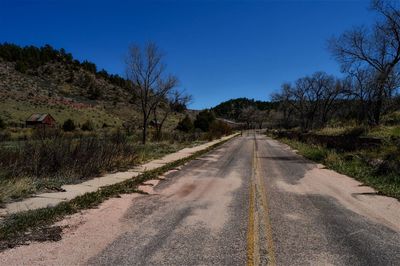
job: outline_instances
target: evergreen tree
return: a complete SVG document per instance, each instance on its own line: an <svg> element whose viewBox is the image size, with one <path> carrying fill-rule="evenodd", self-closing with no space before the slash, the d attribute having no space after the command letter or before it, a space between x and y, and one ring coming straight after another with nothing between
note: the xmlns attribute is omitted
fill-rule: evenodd
<svg viewBox="0 0 400 266"><path fill-rule="evenodd" d="M215 116L213 112L209 110L203 110L197 115L195 120L194 123L195 128L198 128L205 132L209 131L209 128L212 122L215 121Z"/></svg>
<svg viewBox="0 0 400 266"><path fill-rule="evenodd" d="M64 122L63 126L63 130L67 132L75 130L76 126L73 120L72 119L68 119Z"/></svg>
<svg viewBox="0 0 400 266"><path fill-rule="evenodd" d="M0 129L5 129L6 125L3 119L0 117Z"/></svg>
<svg viewBox="0 0 400 266"><path fill-rule="evenodd" d="M192 121L188 115L186 115L178 124L176 128L178 130L186 133L192 131L194 128L193 122Z"/></svg>

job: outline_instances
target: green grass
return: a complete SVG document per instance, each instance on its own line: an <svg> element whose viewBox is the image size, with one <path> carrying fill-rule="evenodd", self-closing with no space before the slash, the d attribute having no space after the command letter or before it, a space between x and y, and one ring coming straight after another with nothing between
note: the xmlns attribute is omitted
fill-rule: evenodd
<svg viewBox="0 0 400 266"><path fill-rule="evenodd" d="M147 180L154 179L160 175L210 151L229 140L225 140L206 149L198 152L186 158L173 162L154 170L146 172L136 177L117 184L104 187L95 192L87 193L72 200L67 202L63 202L52 208L45 208L23 212L7 216L0 225L0 249L8 248L25 243L30 240L29 235L32 232L44 230L57 221L68 215L76 213L84 209L92 208L97 206L109 198L116 197L122 194L137 192L137 186Z"/></svg>
<svg viewBox="0 0 400 266"><path fill-rule="evenodd" d="M400 126L381 126L377 127L371 128L369 132L368 131L368 136L375 137L387 138L394 137L400 137Z"/></svg>
<svg viewBox="0 0 400 266"><path fill-rule="evenodd" d="M149 142L145 145L139 144L137 145L138 157L138 163L144 163L151 160L158 159L168 154L176 152L182 149L188 147L192 147L205 142L203 141L198 141L189 143L187 142L182 143L176 142L172 143L165 141L163 142Z"/></svg>
<svg viewBox="0 0 400 266"><path fill-rule="evenodd" d="M323 164L327 167L340 173L353 177L366 185L370 186L377 190L378 193L400 199L400 173L394 171L386 173L379 173L377 168L368 163L367 160L371 160L384 158L388 154L392 154L395 147L392 145L382 147L380 151L374 150L362 150L354 152L339 152L316 145L307 144L297 141L283 138L278 140L287 144L298 151L300 154L309 159Z"/></svg>
<svg viewBox="0 0 400 266"><path fill-rule="evenodd" d="M342 135L351 130L355 127L353 126L342 126L338 127L325 127L314 132L317 134L331 136L335 136Z"/></svg>

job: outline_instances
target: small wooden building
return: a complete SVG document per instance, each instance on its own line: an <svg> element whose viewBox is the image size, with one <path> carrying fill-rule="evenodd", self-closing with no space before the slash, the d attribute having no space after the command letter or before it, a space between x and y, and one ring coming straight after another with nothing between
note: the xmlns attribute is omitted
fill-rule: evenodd
<svg viewBox="0 0 400 266"><path fill-rule="evenodd" d="M55 127L56 125L56 120L49 114L41 114L35 113L37 114L32 114L26 121L26 127L35 127L33 128L40 127Z"/></svg>

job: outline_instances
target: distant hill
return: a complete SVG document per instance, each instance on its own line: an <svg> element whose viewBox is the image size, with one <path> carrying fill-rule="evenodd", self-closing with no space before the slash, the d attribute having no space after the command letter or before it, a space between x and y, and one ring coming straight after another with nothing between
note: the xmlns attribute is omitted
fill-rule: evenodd
<svg viewBox="0 0 400 266"><path fill-rule="evenodd" d="M7 124L16 126L22 124L31 113L51 113L58 123L62 123L69 118L73 119L76 123L81 124L90 119L98 128L104 124L111 126L119 126L126 121L134 121L139 119L139 114L132 103L132 96L129 83L123 78L117 75L113 75L104 70L99 71L94 63L87 61L80 62L63 49L55 49L49 45L41 47L30 46L22 47L12 44L5 43L0 45L0 116Z"/></svg>
<svg viewBox="0 0 400 266"><path fill-rule="evenodd" d="M272 109L276 107L276 103L274 103L245 98L236 98L238 99L233 99L223 102L212 108L217 117L233 120L237 121L243 109L250 107L254 107L255 109L262 110L268 110Z"/></svg>

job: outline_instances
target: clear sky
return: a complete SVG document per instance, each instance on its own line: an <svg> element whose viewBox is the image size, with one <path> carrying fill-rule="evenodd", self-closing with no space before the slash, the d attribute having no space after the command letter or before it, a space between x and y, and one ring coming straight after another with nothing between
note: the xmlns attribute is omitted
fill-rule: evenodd
<svg viewBox="0 0 400 266"><path fill-rule="evenodd" d="M285 82L292 81L302 76L320 70L340 76L339 67L326 48L328 39L355 25L370 24L375 15L368 10L369 1L249 1L202 1L198 0L174 1L132 1L24 0L0 0L0 42L10 42L22 45L32 44L40 46L47 43L57 48L64 48L80 60L86 59L96 63L99 69L104 68L110 73L125 74L124 57L130 43L142 44L151 41L156 42L166 54L167 70L179 77L181 87L186 89L194 98L191 108L198 109L211 107L222 101L238 97L246 97L265 100Z"/></svg>

